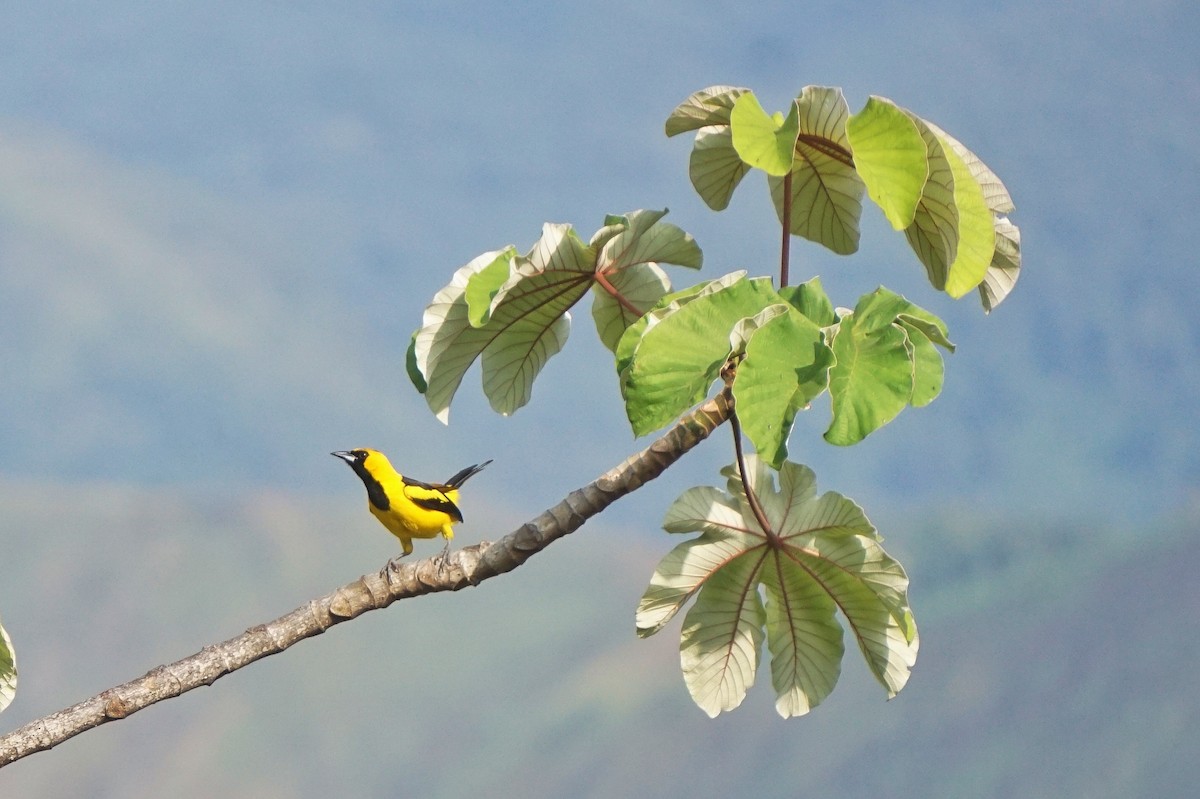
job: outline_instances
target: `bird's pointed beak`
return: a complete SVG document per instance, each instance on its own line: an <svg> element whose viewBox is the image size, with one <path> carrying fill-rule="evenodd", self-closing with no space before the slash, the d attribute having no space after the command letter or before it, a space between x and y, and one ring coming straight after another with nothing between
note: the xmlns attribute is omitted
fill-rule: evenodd
<svg viewBox="0 0 1200 799"><path fill-rule="evenodd" d="M348 451L335 451L330 454L343 460L349 463L353 463L354 457L352 453Z"/></svg>

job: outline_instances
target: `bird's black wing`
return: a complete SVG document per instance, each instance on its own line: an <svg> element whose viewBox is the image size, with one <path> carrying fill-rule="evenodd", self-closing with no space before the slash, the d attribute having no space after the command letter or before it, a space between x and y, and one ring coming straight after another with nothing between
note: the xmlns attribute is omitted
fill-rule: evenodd
<svg viewBox="0 0 1200 799"><path fill-rule="evenodd" d="M443 512L458 522L462 522L463 518L459 509L446 495L446 491L451 490L451 486L427 483L405 477L405 494L416 506L432 511Z"/></svg>

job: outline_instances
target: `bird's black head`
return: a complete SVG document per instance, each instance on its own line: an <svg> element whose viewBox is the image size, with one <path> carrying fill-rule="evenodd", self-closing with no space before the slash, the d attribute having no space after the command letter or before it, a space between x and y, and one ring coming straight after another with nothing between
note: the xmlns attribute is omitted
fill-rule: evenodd
<svg viewBox="0 0 1200 799"><path fill-rule="evenodd" d="M361 464L365 461L369 454L367 450L359 448L359 449L344 451L335 451L330 454L345 461L352 466Z"/></svg>

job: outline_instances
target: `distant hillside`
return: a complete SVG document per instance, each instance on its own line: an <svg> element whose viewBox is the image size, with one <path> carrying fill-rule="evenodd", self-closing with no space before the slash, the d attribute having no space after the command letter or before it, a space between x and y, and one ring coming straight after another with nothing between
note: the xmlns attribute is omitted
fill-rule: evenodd
<svg viewBox="0 0 1200 799"><path fill-rule="evenodd" d="M888 542L909 567L923 647L911 684L890 703L850 649L842 682L829 700L806 718L785 722L774 716L766 676L740 709L711 722L689 702L678 674L677 623L649 642L634 638L631 612L655 561L671 544L666 535L635 535L594 523L513 573L461 593L406 602L356 621L189 695L91 733L0 772L0 796L239 796L320 797L336 794L458 796L496 788L529 796L721 795L736 789L755 796L1189 796L1200 702L1191 671L1200 647L1192 633L1200 607L1190 576L1200 566L1188 524L1130 533L1124 543L1111 533L1040 523L974 528L967 518L893 531ZM0 721L8 729L291 609L384 561L394 548L365 514L278 492L235 498L150 492L118 486L12 485L0 485L0 606L21 658L22 691Z"/></svg>

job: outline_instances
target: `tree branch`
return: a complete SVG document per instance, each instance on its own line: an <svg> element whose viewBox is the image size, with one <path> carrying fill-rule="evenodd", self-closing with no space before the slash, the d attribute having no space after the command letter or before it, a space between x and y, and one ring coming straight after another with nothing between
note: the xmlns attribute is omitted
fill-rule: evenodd
<svg viewBox="0 0 1200 799"><path fill-rule="evenodd" d="M153 704L215 682L226 675L371 610L383 609L396 600L438 592L459 590L518 567L555 540L577 530L588 519L657 476L705 438L729 417L731 399L728 388L677 422L668 432L646 448L495 543L484 542L453 553L443 573L432 557L364 576L273 621L254 627L229 640L205 648L187 658L155 668L143 676L27 724L0 738L0 767L31 754L51 748L84 731L127 716Z"/></svg>

